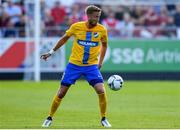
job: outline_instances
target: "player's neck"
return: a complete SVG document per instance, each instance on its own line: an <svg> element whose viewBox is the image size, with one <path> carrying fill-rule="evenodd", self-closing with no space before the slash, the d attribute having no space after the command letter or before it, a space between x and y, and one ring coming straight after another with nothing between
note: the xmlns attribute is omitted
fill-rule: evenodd
<svg viewBox="0 0 180 130"><path fill-rule="evenodd" d="M92 25L88 23L90 22L86 22L86 27L89 29L94 28L94 27L98 25L96 24L97 25Z"/></svg>

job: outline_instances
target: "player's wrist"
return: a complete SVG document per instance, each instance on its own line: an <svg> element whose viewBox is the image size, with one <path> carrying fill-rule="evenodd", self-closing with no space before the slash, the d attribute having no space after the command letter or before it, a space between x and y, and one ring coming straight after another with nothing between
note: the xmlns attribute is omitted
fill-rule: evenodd
<svg viewBox="0 0 180 130"><path fill-rule="evenodd" d="M52 48L48 53L51 55L55 53L55 52Z"/></svg>

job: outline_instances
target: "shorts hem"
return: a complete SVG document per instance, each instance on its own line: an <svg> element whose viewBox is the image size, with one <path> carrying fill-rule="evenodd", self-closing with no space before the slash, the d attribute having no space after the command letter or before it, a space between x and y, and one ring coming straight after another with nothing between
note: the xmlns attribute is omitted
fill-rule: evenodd
<svg viewBox="0 0 180 130"><path fill-rule="evenodd" d="M103 80L99 79L94 79L96 80L91 80L89 83L90 85L94 87L97 83L104 83Z"/></svg>
<svg viewBox="0 0 180 130"><path fill-rule="evenodd" d="M70 84L61 82L61 85L69 87L72 85Z"/></svg>

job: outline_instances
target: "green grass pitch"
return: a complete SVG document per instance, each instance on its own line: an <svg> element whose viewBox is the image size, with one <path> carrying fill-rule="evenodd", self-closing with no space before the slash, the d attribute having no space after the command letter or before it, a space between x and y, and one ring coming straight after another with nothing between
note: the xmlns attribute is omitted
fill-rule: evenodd
<svg viewBox="0 0 180 130"><path fill-rule="evenodd" d="M131 128L141 128L145 129L152 128L160 128L165 129L180 128L180 82L176 81L125 81L123 88L119 91L113 91L108 88L105 81L108 99L108 121L112 124L112 128ZM59 81L44 81L37 83L33 82L15 81L0 81L0 129L11 128L41 128L42 123L46 117L50 107L52 99L56 92L59 86ZM99 129L103 128L100 124L100 119L98 103L98 99L96 94L94 90L89 86L87 82L79 80L75 85L73 85L62 102L61 106L55 115L53 123L50 128L71 128L75 129L82 128L82 129L87 128L93 129L95 128Z"/></svg>

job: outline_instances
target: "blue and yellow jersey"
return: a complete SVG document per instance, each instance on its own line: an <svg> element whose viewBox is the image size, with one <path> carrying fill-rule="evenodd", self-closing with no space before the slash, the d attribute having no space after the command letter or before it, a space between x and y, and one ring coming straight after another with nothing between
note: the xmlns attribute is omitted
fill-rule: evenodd
<svg viewBox="0 0 180 130"><path fill-rule="evenodd" d="M74 36L73 46L72 48L72 52L70 57L69 62L77 65L84 66L96 64L98 64L98 58L100 51L101 46L101 42L107 42L108 39L107 34L107 30L103 25L99 24L98 24L94 27L90 29L88 29L85 22L79 22L72 25L71 26L66 32L66 35L69 36Z"/></svg>

